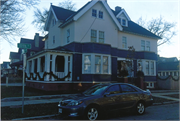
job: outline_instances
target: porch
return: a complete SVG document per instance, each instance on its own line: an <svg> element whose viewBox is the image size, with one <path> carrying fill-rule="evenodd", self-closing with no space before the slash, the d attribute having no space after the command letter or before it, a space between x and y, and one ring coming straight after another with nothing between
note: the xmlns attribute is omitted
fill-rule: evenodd
<svg viewBox="0 0 180 121"><path fill-rule="evenodd" d="M72 81L72 54L59 52L50 51L49 53L49 51L35 56L29 57L27 61L26 74L26 80L41 81Z"/></svg>

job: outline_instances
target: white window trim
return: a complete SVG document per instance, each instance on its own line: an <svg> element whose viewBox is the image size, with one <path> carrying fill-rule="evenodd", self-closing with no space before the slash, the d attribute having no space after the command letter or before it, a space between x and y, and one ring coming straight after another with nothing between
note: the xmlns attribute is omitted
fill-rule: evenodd
<svg viewBox="0 0 180 121"><path fill-rule="evenodd" d="M141 51L143 51L150 52L151 50L151 42L146 40L141 40ZM142 41L144 41L144 50L142 50ZM149 50L147 50L147 42L149 42Z"/></svg>
<svg viewBox="0 0 180 121"><path fill-rule="evenodd" d="M86 53L82 54L82 74L104 74L102 75L106 74L110 74L109 75L113 72L111 72L111 56L109 55L103 54L89 53ZM84 58L86 55L90 55L91 57L91 72L89 73L85 72L84 69ZM95 70L95 57L96 55L101 57L101 71L100 69L101 72L100 73L96 73ZM108 57L108 73L103 73L103 57L106 56Z"/></svg>
<svg viewBox="0 0 180 121"><path fill-rule="evenodd" d="M90 29L96 31L96 42L94 43L100 43L99 41L99 34L100 32L104 32L104 43L101 43L102 44L106 43L105 42L105 37L106 39L105 34L106 36L105 31L100 30ZM92 42L91 39L91 31L90 34L90 42Z"/></svg>
<svg viewBox="0 0 180 121"><path fill-rule="evenodd" d="M148 85L145 87L150 88L154 88L154 82L147 82ZM152 87L151 85L152 83Z"/></svg>
<svg viewBox="0 0 180 121"><path fill-rule="evenodd" d="M151 76L156 76L156 61L154 60L141 59L142 65L142 71L143 71L145 76ZM150 62L155 62L154 63L154 74L152 75L151 72L151 66ZM146 61L148 61L149 63L149 74L146 74ZM138 63L137 63L137 67L138 67ZM139 60L136 61L138 62Z"/></svg>
<svg viewBox="0 0 180 121"><path fill-rule="evenodd" d="M92 9L92 10L91 16L97 18L98 18L99 14L98 15L98 10L96 9ZM96 10L96 17L92 15L93 14L93 10Z"/></svg>
<svg viewBox="0 0 180 121"><path fill-rule="evenodd" d="M100 10L98 12L98 18L100 19L104 19L104 12ZM102 18L99 17L100 13L101 11L102 13Z"/></svg>
<svg viewBox="0 0 180 121"><path fill-rule="evenodd" d="M127 41L127 37L124 36L122 36L122 49L123 49L127 50L128 48L128 47L127 44L128 46ZM126 39L126 46L127 47L123 48L123 38L125 37Z"/></svg>

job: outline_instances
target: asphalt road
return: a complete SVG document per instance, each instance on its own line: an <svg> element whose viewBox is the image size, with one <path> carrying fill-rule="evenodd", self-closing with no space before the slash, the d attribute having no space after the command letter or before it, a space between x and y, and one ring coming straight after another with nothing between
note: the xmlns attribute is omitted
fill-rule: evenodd
<svg viewBox="0 0 180 121"><path fill-rule="evenodd" d="M146 110L145 114L143 115L137 115L133 113L128 112L122 113L123 112L119 113L118 112L114 113L111 113L107 116L102 119L105 120L179 120L179 103L176 103L174 104L160 105L147 107ZM50 118L47 120L63 120L60 118ZM68 118L67 120L69 120Z"/></svg>

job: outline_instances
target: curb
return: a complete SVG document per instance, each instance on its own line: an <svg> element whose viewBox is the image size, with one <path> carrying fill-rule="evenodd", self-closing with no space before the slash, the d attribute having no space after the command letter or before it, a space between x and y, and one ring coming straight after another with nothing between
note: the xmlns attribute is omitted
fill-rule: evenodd
<svg viewBox="0 0 180 121"><path fill-rule="evenodd" d="M54 115L48 115L42 116L30 117L23 118L13 119L11 120L33 120L31 119L35 120L33 119L38 119L50 117L54 117L58 115L56 114L52 114Z"/></svg>
<svg viewBox="0 0 180 121"><path fill-rule="evenodd" d="M40 116L32 117L28 117L24 118L12 119L13 120L32 120L44 118L48 118L57 116L59 114L55 114L51 115ZM162 105L170 104L179 103L179 101L172 101L170 102L157 103L153 103L152 107L153 106Z"/></svg>

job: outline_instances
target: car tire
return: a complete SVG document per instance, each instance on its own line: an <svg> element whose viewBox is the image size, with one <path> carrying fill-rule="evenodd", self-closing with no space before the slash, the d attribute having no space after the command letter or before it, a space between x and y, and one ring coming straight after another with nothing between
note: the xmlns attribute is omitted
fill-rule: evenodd
<svg viewBox="0 0 180 121"><path fill-rule="evenodd" d="M95 120L99 119L100 115L100 113L99 108L95 106L92 106L88 108L87 109L85 113L85 119L88 120Z"/></svg>
<svg viewBox="0 0 180 121"><path fill-rule="evenodd" d="M138 102L136 106L136 111L138 115L141 115L145 113L145 106L143 102Z"/></svg>

